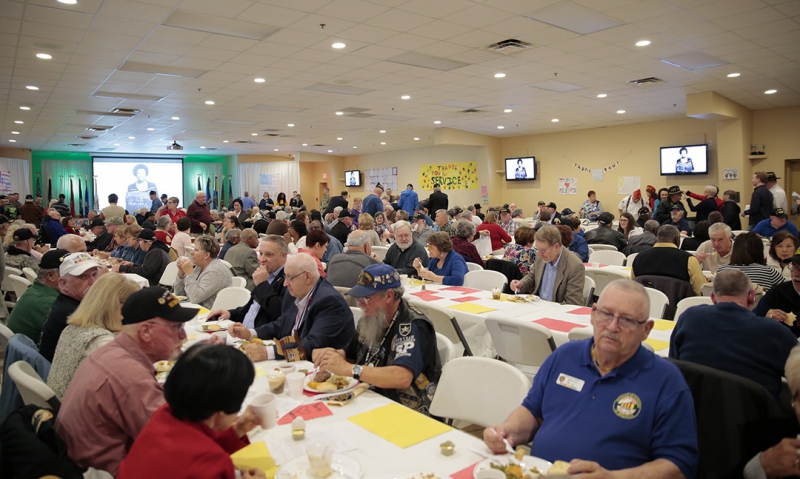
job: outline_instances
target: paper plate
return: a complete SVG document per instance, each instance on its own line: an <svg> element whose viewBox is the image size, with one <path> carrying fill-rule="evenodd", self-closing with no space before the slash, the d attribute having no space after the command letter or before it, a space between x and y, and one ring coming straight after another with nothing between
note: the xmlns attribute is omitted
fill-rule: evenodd
<svg viewBox="0 0 800 479"><path fill-rule="evenodd" d="M323 392L309 387L308 384L312 379L312 375L309 375L304 378L304 390L313 393L339 393L347 391L353 389L358 385L359 381L353 378L346 378L349 380L349 384L344 388L335 391L331 391Z"/></svg>
<svg viewBox="0 0 800 479"><path fill-rule="evenodd" d="M195 326L195 330L199 332L212 333L223 331L227 330L227 329L233 322L229 320L223 320L219 321L212 321L200 323ZM213 324L219 325L221 329L215 330L207 330L203 328L204 326L215 325Z"/></svg>
<svg viewBox="0 0 800 479"><path fill-rule="evenodd" d="M348 456L341 454L333 453L332 458L332 468L335 471L326 479L350 479L350 477L361 478L362 470L360 464L354 459ZM313 479L309 471L309 464L307 456L303 455L295 458L285 464L278 469L275 479ZM351 476L342 475L335 470L343 471Z"/></svg>
<svg viewBox="0 0 800 479"><path fill-rule="evenodd" d="M552 465L550 462L540 458L532 456L524 456L521 462L525 464L527 470L537 467L542 475L546 474L546 473ZM507 465L511 462L508 455L496 456L492 459L485 459L477 464L473 470L473 475L474 479L477 479L477 473L480 471L491 468L492 463ZM523 479L534 479L538 477L536 474L531 472Z"/></svg>

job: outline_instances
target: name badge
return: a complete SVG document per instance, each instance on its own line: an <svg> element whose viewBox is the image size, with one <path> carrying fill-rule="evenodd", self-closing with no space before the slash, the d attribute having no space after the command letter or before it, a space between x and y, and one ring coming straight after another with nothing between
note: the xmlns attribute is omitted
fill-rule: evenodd
<svg viewBox="0 0 800 479"><path fill-rule="evenodd" d="M578 392L582 392L581 391L584 385L585 381L571 376L563 373L560 373L557 378L556 383L559 385Z"/></svg>

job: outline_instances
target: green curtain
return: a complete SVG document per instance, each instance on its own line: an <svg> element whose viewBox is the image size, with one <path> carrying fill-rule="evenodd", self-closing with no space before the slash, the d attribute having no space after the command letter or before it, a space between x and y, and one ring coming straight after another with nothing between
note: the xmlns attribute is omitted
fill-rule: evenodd
<svg viewBox="0 0 800 479"><path fill-rule="evenodd" d="M184 161L183 169L184 173L184 203L181 207L187 207L193 201L197 191L197 183L198 175L200 175L201 185L204 190L206 182L209 177L211 178L212 190L213 195L214 176L216 175L221 183L224 165L221 163L191 163Z"/></svg>

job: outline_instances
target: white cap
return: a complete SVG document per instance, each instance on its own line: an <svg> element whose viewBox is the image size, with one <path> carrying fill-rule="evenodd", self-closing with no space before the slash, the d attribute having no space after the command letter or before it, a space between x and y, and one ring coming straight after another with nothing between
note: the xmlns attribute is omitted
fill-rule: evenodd
<svg viewBox="0 0 800 479"><path fill-rule="evenodd" d="M72 253L64 258L60 267L59 268L59 272L62 277L67 275L78 276L90 269L101 266L92 256L86 253L80 252L78 253Z"/></svg>

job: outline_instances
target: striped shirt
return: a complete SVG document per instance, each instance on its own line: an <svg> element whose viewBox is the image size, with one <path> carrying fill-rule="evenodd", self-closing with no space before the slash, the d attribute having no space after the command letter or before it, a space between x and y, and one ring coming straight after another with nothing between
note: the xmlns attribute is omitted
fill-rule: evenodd
<svg viewBox="0 0 800 479"><path fill-rule="evenodd" d="M754 263L749 265L724 265L719 267L718 272L728 269L733 268L743 272L749 277L754 284L762 286L766 293L771 288L787 280L780 272L769 266Z"/></svg>

